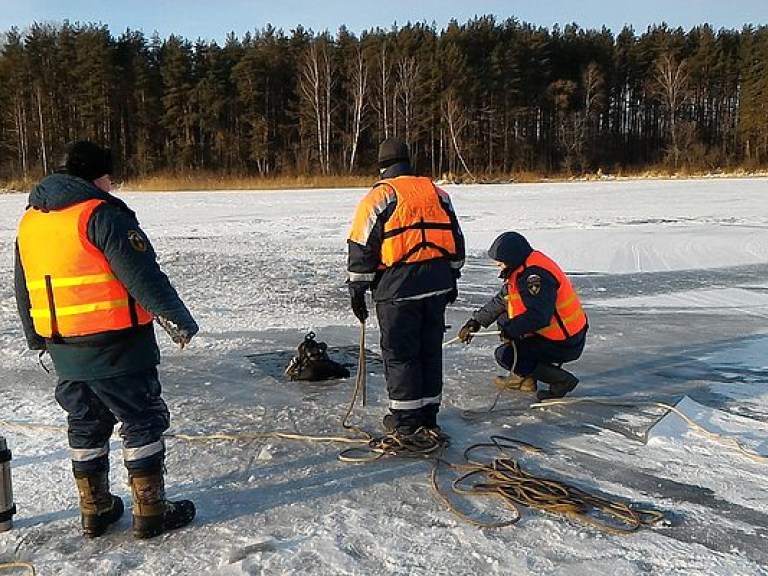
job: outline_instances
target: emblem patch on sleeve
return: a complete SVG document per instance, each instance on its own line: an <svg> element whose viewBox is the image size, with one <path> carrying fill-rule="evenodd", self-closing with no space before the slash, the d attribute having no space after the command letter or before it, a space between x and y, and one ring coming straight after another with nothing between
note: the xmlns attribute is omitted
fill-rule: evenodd
<svg viewBox="0 0 768 576"><path fill-rule="evenodd" d="M146 252L147 248L147 243L145 239L139 231L133 230L129 230L127 236L129 242L134 250L138 252Z"/></svg>
<svg viewBox="0 0 768 576"><path fill-rule="evenodd" d="M527 290L531 296L536 296L540 295L541 290L541 277L536 274L532 274L526 278L526 284Z"/></svg>

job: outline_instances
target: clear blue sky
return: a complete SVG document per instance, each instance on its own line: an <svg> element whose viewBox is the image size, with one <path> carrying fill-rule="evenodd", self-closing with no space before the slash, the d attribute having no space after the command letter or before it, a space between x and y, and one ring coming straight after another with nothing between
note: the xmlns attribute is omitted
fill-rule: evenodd
<svg viewBox="0 0 768 576"><path fill-rule="evenodd" d="M687 30L698 24L709 23L715 28L740 29L744 24L768 25L768 0L356 0L114 0L0 0L0 33L14 26L24 29L34 22L90 22L106 24L114 37L128 28L142 31L148 36L157 31L163 39L174 33L190 40L199 38L221 42L230 30L240 37L246 32L260 29L269 23L288 32L299 24L315 31L328 30L335 33L343 23L354 33L376 27L387 28L409 22L434 22L442 29L452 17L462 23L477 15L493 13L500 21L509 17L549 28L556 23L564 24L575 22L583 28L600 28L604 25L617 34L626 23L640 33L650 25L665 22L672 27L680 26Z"/></svg>

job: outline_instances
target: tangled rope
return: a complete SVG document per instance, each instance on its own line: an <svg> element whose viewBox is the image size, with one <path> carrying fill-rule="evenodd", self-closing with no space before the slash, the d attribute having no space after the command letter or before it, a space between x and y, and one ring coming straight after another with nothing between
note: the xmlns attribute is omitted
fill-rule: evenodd
<svg viewBox="0 0 768 576"><path fill-rule="evenodd" d="M436 462L432 472L432 484L439 496L453 512L469 522L482 527L496 528L512 525L521 518L521 506L532 508L555 514L559 514L615 534L627 534L665 519L664 512L652 509L641 509L625 503L594 495L565 482L536 476L523 470L519 463L507 450L517 448L527 452L541 452L530 444L502 436L491 436L491 442L474 444L464 451L464 457L468 464L454 464L442 462L461 473L452 483L453 491L465 495L489 495L502 498L515 515L511 520L496 522L483 522L460 512L439 487L438 470L440 462ZM476 461L469 457L472 452L493 447L501 455L488 462Z"/></svg>
<svg viewBox="0 0 768 576"><path fill-rule="evenodd" d="M340 461L355 463L362 463L374 461L386 457L411 458L423 458L429 460L437 460L450 443L447 437L436 431L426 431L427 437L422 440L400 437L395 434L389 434L379 437L373 437L368 441L366 446L348 448L340 452L338 456Z"/></svg>

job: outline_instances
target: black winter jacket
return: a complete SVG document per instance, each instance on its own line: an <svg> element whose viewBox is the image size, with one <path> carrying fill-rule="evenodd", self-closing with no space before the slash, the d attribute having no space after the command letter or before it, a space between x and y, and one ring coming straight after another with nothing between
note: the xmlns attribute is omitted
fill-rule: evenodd
<svg viewBox="0 0 768 576"><path fill-rule="evenodd" d="M155 251L139 225L134 212L121 200L86 181L68 174L53 174L43 179L31 192L27 206L50 210L62 209L73 204L93 199L100 199L106 201L94 211L88 223L87 237L105 255L114 273L137 302L154 316L168 321L191 337L199 330L197 324L157 262ZM15 255L14 288L21 322L30 349L49 351L60 380L81 380L107 378L150 368L157 365L160 359L153 324L91 335L65 338L60 341L44 339L35 332L30 312L30 301L17 245ZM136 235L144 240L143 250L134 249Z"/></svg>

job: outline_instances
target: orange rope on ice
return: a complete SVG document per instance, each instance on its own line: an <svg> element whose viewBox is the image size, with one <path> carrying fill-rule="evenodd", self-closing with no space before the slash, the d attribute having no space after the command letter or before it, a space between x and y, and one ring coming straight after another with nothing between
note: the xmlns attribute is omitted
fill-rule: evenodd
<svg viewBox="0 0 768 576"><path fill-rule="evenodd" d="M32 576L36 576L36 571L34 567L31 563L25 562L10 562L8 563L0 563L0 570L9 570L17 568L24 568L28 570Z"/></svg>

